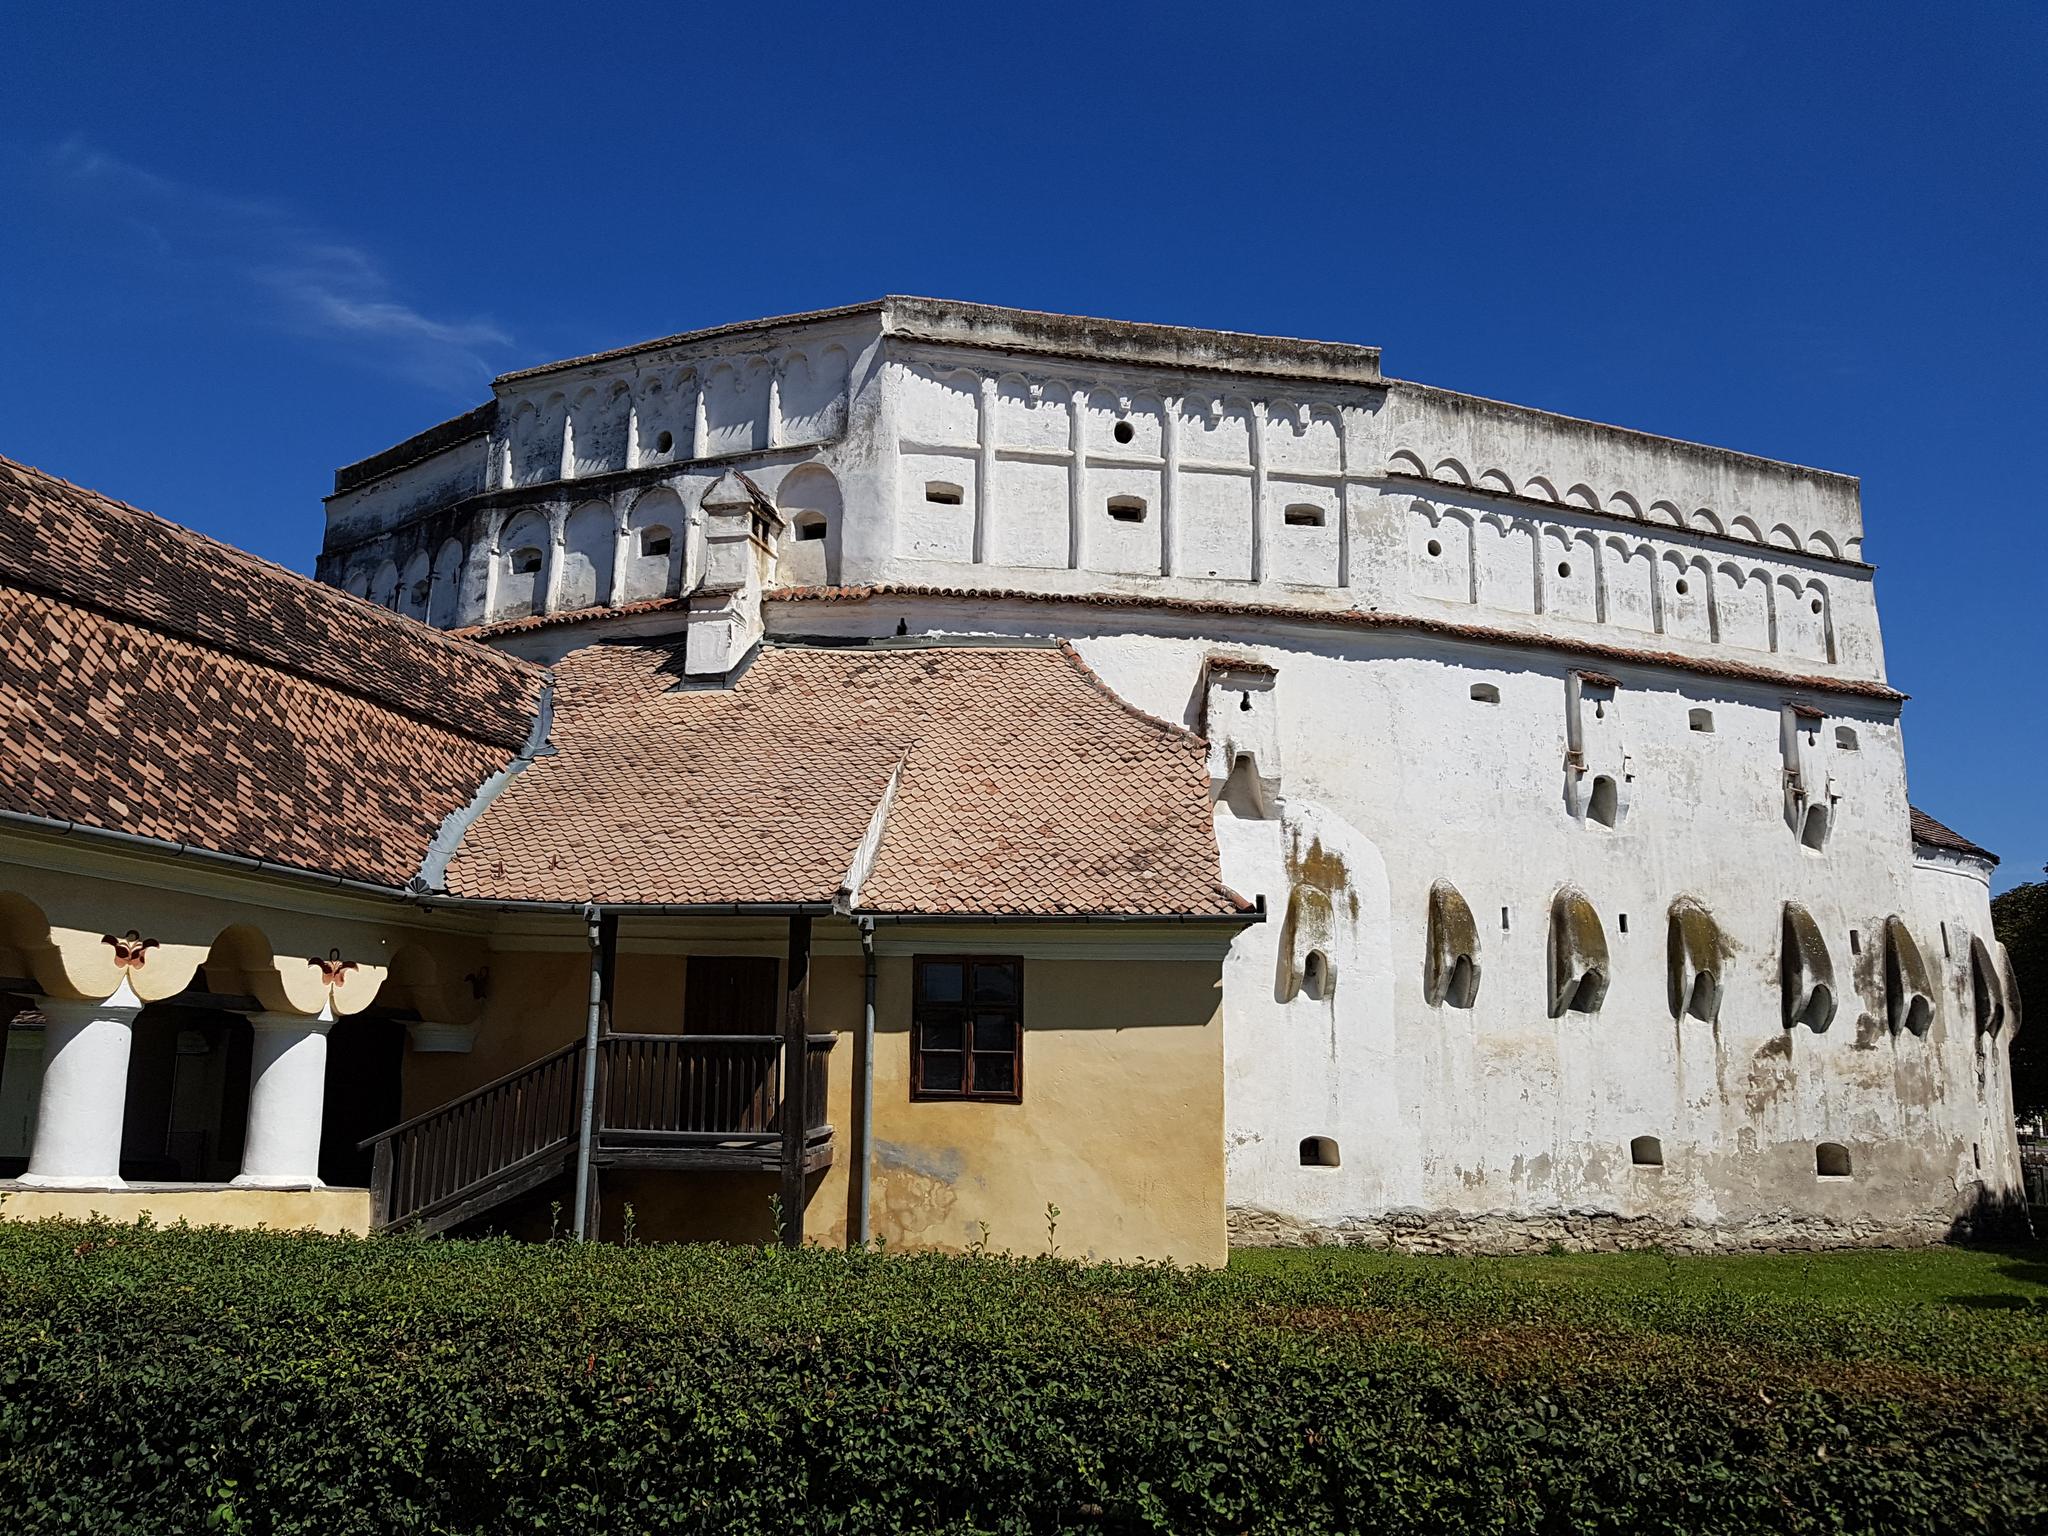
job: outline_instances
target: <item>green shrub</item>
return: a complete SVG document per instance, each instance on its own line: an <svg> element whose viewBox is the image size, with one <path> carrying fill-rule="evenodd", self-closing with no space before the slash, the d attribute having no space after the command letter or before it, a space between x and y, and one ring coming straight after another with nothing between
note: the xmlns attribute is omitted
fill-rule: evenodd
<svg viewBox="0 0 2048 1536"><path fill-rule="evenodd" d="M1708 1285L1539 1282L1505 1264L1309 1257L1213 1273L1010 1259L332 1238L51 1222L0 1224L0 1508L20 1532L757 1531L2015 1531L2042 1528L2048 1469L2048 1326L2038 1309L1816 1300Z"/></svg>

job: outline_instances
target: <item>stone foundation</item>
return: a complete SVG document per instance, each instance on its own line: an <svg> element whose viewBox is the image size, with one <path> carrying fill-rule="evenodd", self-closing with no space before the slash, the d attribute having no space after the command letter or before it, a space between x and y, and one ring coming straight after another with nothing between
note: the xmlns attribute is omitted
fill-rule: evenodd
<svg viewBox="0 0 2048 1536"><path fill-rule="evenodd" d="M1235 1206L1228 1211L1229 1240L1233 1247L1355 1247L1414 1254L1510 1255L1552 1252L1613 1252L1656 1249L1684 1253L1799 1251L1867 1247L1919 1247L1986 1234L1990 1225L1975 1212L1932 1212L1906 1219L1863 1218L1850 1222L1789 1211L1774 1212L1731 1223L1711 1223L1583 1208L1477 1213L1409 1208L1318 1224L1270 1211Z"/></svg>

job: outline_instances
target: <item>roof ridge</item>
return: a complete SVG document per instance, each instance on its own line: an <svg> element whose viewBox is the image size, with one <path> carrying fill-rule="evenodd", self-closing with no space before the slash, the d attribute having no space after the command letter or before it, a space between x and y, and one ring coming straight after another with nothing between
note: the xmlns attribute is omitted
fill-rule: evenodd
<svg viewBox="0 0 2048 1536"><path fill-rule="evenodd" d="M888 582L868 584L776 587L762 592L763 602L862 602L893 595L986 601L1012 601L1266 619L1277 622L1365 629L1406 630L1454 639L1607 660L1619 664L1653 667L1742 682L1868 698L1901 703L1910 696L1878 680L1791 673L1715 657L1694 657L1672 652L1644 652L1576 637L1535 634L1372 609L1299 609L1235 599L1189 598L1112 591L1064 592L1008 588L949 587L933 584Z"/></svg>
<svg viewBox="0 0 2048 1536"><path fill-rule="evenodd" d="M449 632L405 618L342 589L132 503L0 454L0 467L14 469L56 488L59 492L84 497L147 520L179 538L223 554L233 560L316 593L322 602L345 602L354 606L351 611L377 616L371 622L412 625L433 643L459 647L469 657L481 653L523 672L533 666L522 659ZM206 637L179 631L156 622L148 626L210 645ZM102 605L102 611L124 613L110 605Z"/></svg>

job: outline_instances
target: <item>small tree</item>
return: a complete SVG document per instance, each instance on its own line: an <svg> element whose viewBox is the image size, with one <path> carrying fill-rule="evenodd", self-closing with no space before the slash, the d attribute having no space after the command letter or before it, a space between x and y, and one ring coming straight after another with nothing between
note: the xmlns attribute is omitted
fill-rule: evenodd
<svg viewBox="0 0 2048 1536"><path fill-rule="evenodd" d="M1994 898L1991 904L1996 934L2009 953L2021 1009L2021 1027L2010 1045L2015 1112L2026 1118L2048 1109L2048 881L2019 885Z"/></svg>

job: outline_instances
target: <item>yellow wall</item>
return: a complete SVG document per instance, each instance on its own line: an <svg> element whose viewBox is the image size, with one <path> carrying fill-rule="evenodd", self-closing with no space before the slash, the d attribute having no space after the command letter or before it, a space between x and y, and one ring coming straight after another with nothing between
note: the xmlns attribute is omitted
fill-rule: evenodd
<svg viewBox="0 0 2048 1536"><path fill-rule="evenodd" d="M1056 1245L1068 1257L1218 1264L1225 1258L1221 957L1127 961L1105 944L1102 959L1025 956L1024 1098L1021 1104L912 1103L908 1094L912 957L886 954L878 962L873 1231L893 1248L961 1249L978 1240L985 1221L991 1248L1032 1254L1046 1249L1046 1205L1060 1206ZM581 1037L587 994L587 964L580 953L497 952L492 957L491 997L471 1055L409 1055L405 1104L410 1115ZM762 1241L771 1236L772 1175L618 1172L606 1177L601 1195L605 1236L618 1236L628 1202L639 1238ZM806 1236L833 1246L845 1243L854 1223L862 969L858 954L829 954L812 961L811 1028L842 1034L831 1061L828 1117L836 1132L833 1166L810 1180ZM680 1028L684 958L627 951L618 960L616 1027L633 1032ZM545 1232L545 1195L508 1227ZM1008 930L996 930L983 952L1004 953Z"/></svg>
<svg viewBox="0 0 2048 1536"><path fill-rule="evenodd" d="M184 1220L195 1226L260 1227L292 1231L309 1229L331 1233L366 1234L370 1226L370 1192L360 1189L270 1190L244 1188L191 1187L82 1192L13 1188L0 1193L0 1219L29 1220L56 1218L85 1219L97 1214L117 1222L130 1223L146 1213L160 1226Z"/></svg>

